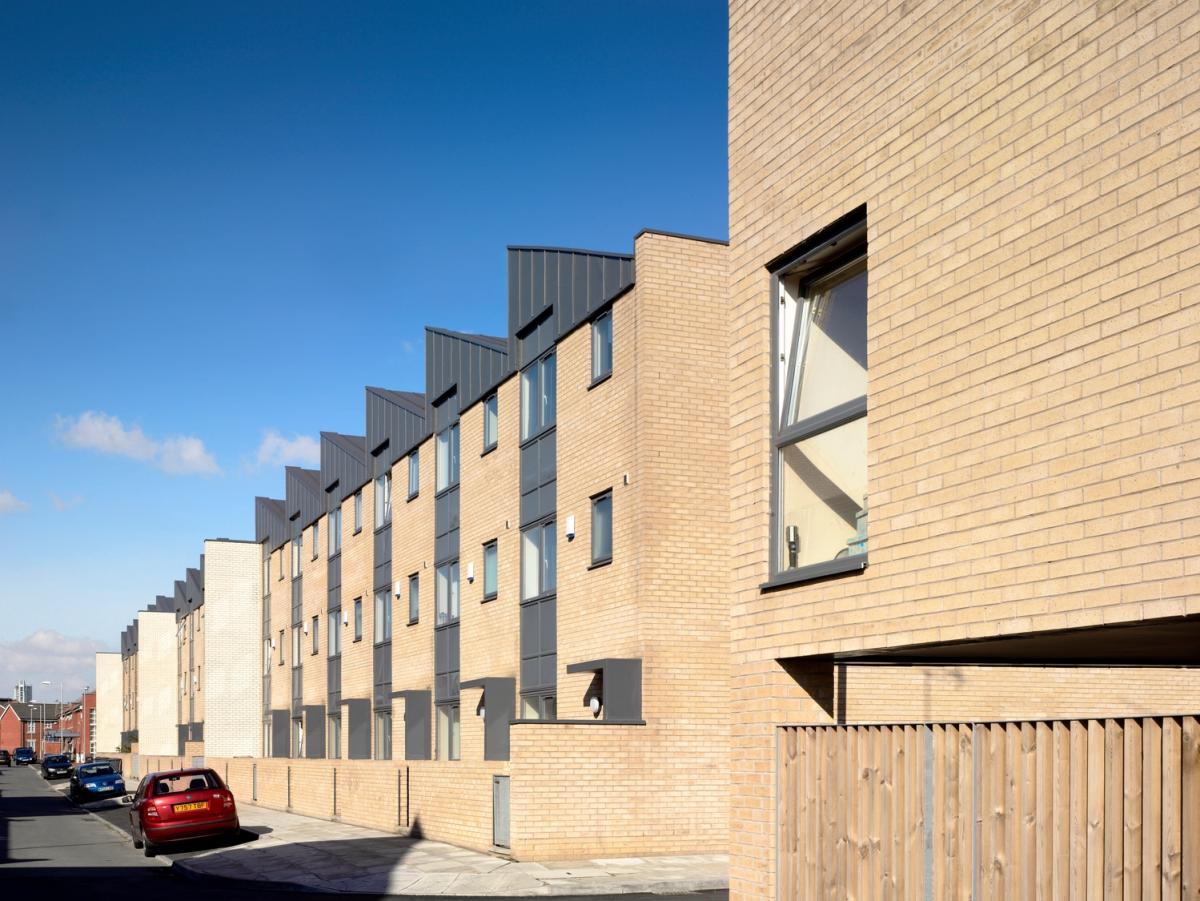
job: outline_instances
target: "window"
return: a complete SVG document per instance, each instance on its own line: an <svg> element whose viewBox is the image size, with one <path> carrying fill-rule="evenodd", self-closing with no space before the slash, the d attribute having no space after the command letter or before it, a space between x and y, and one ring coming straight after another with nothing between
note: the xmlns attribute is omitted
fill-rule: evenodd
<svg viewBox="0 0 1200 901"><path fill-rule="evenodd" d="M483 592L484 600L496 598L498 589L498 546L496 540L492 540L483 546Z"/></svg>
<svg viewBox="0 0 1200 901"><path fill-rule="evenodd" d="M284 630L279 630L277 647L278 649L278 664L283 665L285 661L284 656Z"/></svg>
<svg viewBox="0 0 1200 901"><path fill-rule="evenodd" d="M327 655L330 657L337 657L341 652L340 626L341 608L335 608L327 614Z"/></svg>
<svg viewBox="0 0 1200 901"><path fill-rule="evenodd" d="M591 548L592 564L595 565L611 561L612 557L612 493L610 489L592 498L591 525Z"/></svg>
<svg viewBox="0 0 1200 901"><path fill-rule="evenodd" d="M263 578L263 596L270 596L270 571L271 567L270 562L270 555L268 555L264 561Z"/></svg>
<svg viewBox="0 0 1200 901"><path fill-rule="evenodd" d="M536 720L556 720L556 696L552 694L534 694L522 696L522 709L521 718Z"/></svg>
<svg viewBox="0 0 1200 901"><path fill-rule="evenodd" d="M292 757L297 758L303 757L304 753L304 735L303 720L300 718L293 719L292 742Z"/></svg>
<svg viewBox="0 0 1200 901"><path fill-rule="evenodd" d="M263 671L264 675L269 675L271 666L272 650L270 638L266 638L263 642Z"/></svg>
<svg viewBox="0 0 1200 901"><path fill-rule="evenodd" d="M439 492L459 482L459 427L457 423L439 432L436 441L436 483L435 490Z"/></svg>
<svg viewBox="0 0 1200 901"><path fill-rule="evenodd" d="M419 618L419 574L415 574L409 575L408 584L408 615L410 624L418 622Z"/></svg>
<svg viewBox="0 0 1200 901"><path fill-rule="evenodd" d="M459 620L459 565L458 561L437 566L436 573L435 599L436 605L436 625L441 625Z"/></svg>
<svg viewBox="0 0 1200 901"><path fill-rule="evenodd" d="M867 424L867 261L861 245L850 259L844 257L819 271L783 272L777 275L778 293L776 396L774 499L774 571L784 572L865 555L867 543L866 452Z"/></svg>
<svg viewBox="0 0 1200 901"><path fill-rule="evenodd" d="M389 601L389 593L387 589L382 589L375 592L374 625L374 642L377 644L391 640L391 605Z"/></svg>
<svg viewBox="0 0 1200 901"><path fill-rule="evenodd" d="M292 664L293 668L300 666L301 643L301 628L298 626L292 626Z"/></svg>
<svg viewBox="0 0 1200 901"><path fill-rule="evenodd" d="M379 529L391 522L391 500L390 473L385 473L375 479L375 528Z"/></svg>
<svg viewBox="0 0 1200 901"><path fill-rule="evenodd" d="M442 760L460 760L460 709L458 705L438 705L437 751L437 759Z"/></svg>
<svg viewBox="0 0 1200 901"><path fill-rule="evenodd" d="M360 641L363 636L362 603L361 597L354 600L354 641Z"/></svg>
<svg viewBox="0 0 1200 901"><path fill-rule="evenodd" d="M340 505L330 511L329 516L327 541L328 545L327 556L332 557L340 553L341 549L341 539L342 511Z"/></svg>
<svg viewBox="0 0 1200 901"><path fill-rule="evenodd" d="M522 532L521 597L525 600L554 592L556 585L556 538L554 521L529 527Z"/></svg>
<svg viewBox="0 0 1200 901"><path fill-rule="evenodd" d="M278 573L277 580L280 581L284 580L285 570L283 552L282 548L279 549L280 557L280 562L278 565Z"/></svg>
<svg viewBox="0 0 1200 901"><path fill-rule="evenodd" d="M408 499L410 500L416 497L419 492L419 450L413 450L410 454L408 460Z"/></svg>
<svg viewBox="0 0 1200 901"><path fill-rule="evenodd" d="M591 333L592 337L592 383L598 382L611 374L612 368L612 323L611 312L607 312L593 321Z"/></svg>
<svg viewBox="0 0 1200 901"><path fill-rule="evenodd" d="M392 759L392 715L390 710L381 710L375 712L375 759L384 760Z"/></svg>
<svg viewBox="0 0 1200 901"><path fill-rule="evenodd" d="M311 652L314 656L319 653L319 616L313 616L311 622L311 635L312 643Z"/></svg>
<svg viewBox="0 0 1200 901"><path fill-rule="evenodd" d="M362 490L360 489L354 494L354 533L356 534L360 532L362 528Z"/></svg>
<svg viewBox="0 0 1200 901"><path fill-rule="evenodd" d="M494 393L483 402L483 448L485 452L494 448L498 441L498 396Z"/></svg>
<svg viewBox="0 0 1200 901"><path fill-rule="evenodd" d="M294 538L292 542L292 579L300 577L301 557L303 545L303 536L302 533Z"/></svg>
<svg viewBox="0 0 1200 901"><path fill-rule="evenodd" d="M318 557L319 543L319 521L312 524L312 560L316 560Z"/></svg>
<svg viewBox="0 0 1200 901"><path fill-rule="evenodd" d="M532 437L555 423L555 410L556 382L554 353L550 353L521 372L521 437L522 441Z"/></svg>
<svg viewBox="0 0 1200 901"><path fill-rule="evenodd" d="M336 759L340 758L341 742L341 717L337 715L328 716L327 727L327 744L326 748L328 757L332 759Z"/></svg>

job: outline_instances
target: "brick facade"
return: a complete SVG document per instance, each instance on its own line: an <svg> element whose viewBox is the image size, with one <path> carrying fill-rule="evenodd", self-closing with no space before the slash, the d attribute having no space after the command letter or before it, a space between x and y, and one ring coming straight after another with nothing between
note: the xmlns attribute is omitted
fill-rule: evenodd
<svg viewBox="0 0 1200 901"><path fill-rule="evenodd" d="M113 652L101 652L96 654L95 662L96 672L96 748L97 754L116 752L120 749L120 735L122 731L122 662L120 654Z"/></svg>

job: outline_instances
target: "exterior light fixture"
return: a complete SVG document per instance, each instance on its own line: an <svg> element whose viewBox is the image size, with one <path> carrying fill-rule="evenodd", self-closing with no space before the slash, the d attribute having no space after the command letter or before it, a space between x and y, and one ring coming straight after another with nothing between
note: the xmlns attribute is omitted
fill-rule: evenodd
<svg viewBox="0 0 1200 901"><path fill-rule="evenodd" d="M594 717L598 717L600 713L602 705L601 699L598 695L594 695L590 698L589 707Z"/></svg>
<svg viewBox="0 0 1200 901"><path fill-rule="evenodd" d="M565 524L565 536L569 542L575 538L576 533L575 522L575 515L570 515L566 517Z"/></svg>
<svg viewBox="0 0 1200 901"><path fill-rule="evenodd" d="M472 560L467 563L467 580L469 583L473 583L475 579L474 568L474 564Z"/></svg>
<svg viewBox="0 0 1200 901"><path fill-rule="evenodd" d="M481 718L485 718L485 706L481 704L477 710L477 716Z"/></svg>
<svg viewBox="0 0 1200 901"><path fill-rule="evenodd" d="M349 610L343 610L342 615L343 625L348 627L350 622Z"/></svg>

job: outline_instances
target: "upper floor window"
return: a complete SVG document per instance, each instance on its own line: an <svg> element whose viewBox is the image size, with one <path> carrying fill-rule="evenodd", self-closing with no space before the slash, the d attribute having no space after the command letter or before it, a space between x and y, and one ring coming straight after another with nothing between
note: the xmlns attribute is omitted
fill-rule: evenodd
<svg viewBox="0 0 1200 901"><path fill-rule="evenodd" d="M459 620L460 611L459 582L459 561L439 565L436 570L435 598L436 612L436 625L441 625Z"/></svg>
<svg viewBox="0 0 1200 901"><path fill-rule="evenodd" d="M415 573L409 576L408 582L409 622L410 624L418 622L419 618L419 574Z"/></svg>
<svg viewBox="0 0 1200 901"><path fill-rule="evenodd" d="M292 578L299 578L301 571L301 558L303 546L303 534L301 533L294 538L292 542Z"/></svg>
<svg viewBox="0 0 1200 901"><path fill-rule="evenodd" d="M392 518L391 505L390 473L384 473L375 479L375 529L380 528L390 523Z"/></svg>
<svg viewBox="0 0 1200 901"><path fill-rule="evenodd" d="M555 356L551 352L521 372L521 436L522 442L554 424L556 413L556 381Z"/></svg>
<svg viewBox="0 0 1200 901"><path fill-rule="evenodd" d="M498 396L494 393L483 402L483 450L487 451L495 447L498 441Z"/></svg>
<svg viewBox="0 0 1200 901"><path fill-rule="evenodd" d="M264 560L263 569L263 592L264 596L270 596L270 584L271 558L269 554Z"/></svg>
<svg viewBox="0 0 1200 901"><path fill-rule="evenodd" d="M320 621L319 616L313 616L311 622L311 640L312 638L311 652L314 656L319 653L319 627Z"/></svg>
<svg viewBox="0 0 1200 901"><path fill-rule="evenodd" d="M328 537L327 535L328 549L327 554L330 558L340 553L341 549L341 535L342 513L340 504L330 511L328 519Z"/></svg>
<svg viewBox="0 0 1200 901"><path fill-rule="evenodd" d="M777 297L774 441L775 457L773 513L775 525L773 571L786 572L867 554L867 332L868 272L864 237L824 264L811 262L816 253L806 255L798 264L776 273Z"/></svg>
<svg viewBox="0 0 1200 901"><path fill-rule="evenodd" d="M360 489L354 494L354 533L361 531L362 525L362 490Z"/></svg>
<svg viewBox="0 0 1200 901"><path fill-rule="evenodd" d="M391 606L388 589L381 589L375 593L374 624L374 640L376 644L391 640Z"/></svg>
<svg viewBox="0 0 1200 901"><path fill-rule="evenodd" d="M292 626L292 668L300 666L301 643L302 643L301 626Z"/></svg>
<svg viewBox="0 0 1200 901"><path fill-rule="evenodd" d="M496 540L492 540L483 546L483 599L488 600L497 596L498 588L498 545Z"/></svg>
<svg viewBox="0 0 1200 901"><path fill-rule="evenodd" d="M362 602L362 597L354 599L354 641L360 641L363 636L363 625Z"/></svg>
<svg viewBox="0 0 1200 901"><path fill-rule="evenodd" d="M459 482L459 425L456 423L439 432L436 439L436 491L441 491Z"/></svg>
<svg viewBox="0 0 1200 901"><path fill-rule="evenodd" d="M610 489L592 498L591 523L591 561L593 565L611 561L612 557L612 491Z"/></svg>
<svg viewBox="0 0 1200 901"><path fill-rule="evenodd" d="M312 524L312 559L315 560L318 558L319 544L320 526L319 521Z"/></svg>
<svg viewBox="0 0 1200 901"><path fill-rule="evenodd" d="M408 498L410 500L418 495L419 491L419 451L415 448L410 454L408 460Z"/></svg>
<svg viewBox="0 0 1200 901"><path fill-rule="evenodd" d="M592 381L597 382L611 374L612 368L612 317L611 312L607 312L593 321L591 333L592 339Z"/></svg>
<svg viewBox="0 0 1200 901"><path fill-rule="evenodd" d="M521 599L525 600L554 592L556 587L556 544L555 521L530 526L522 532L521 573Z"/></svg>
<svg viewBox="0 0 1200 901"><path fill-rule="evenodd" d="M335 608L327 614L327 653L329 657L337 657L341 652L341 625L340 621L341 617L341 612L340 608Z"/></svg>

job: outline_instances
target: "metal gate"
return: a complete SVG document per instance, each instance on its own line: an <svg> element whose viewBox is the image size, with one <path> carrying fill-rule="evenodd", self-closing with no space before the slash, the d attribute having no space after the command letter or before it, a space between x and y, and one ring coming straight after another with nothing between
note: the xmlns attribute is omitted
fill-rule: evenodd
<svg viewBox="0 0 1200 901"><path fill-rule="evenodd" d="M493 776L493 844L498 847L505 848L510 848L509 824L510 802L510 782L508 776Z"/></svg>
<svg viewBox="0 0 1200 901"><path fill-rule="evenodd" d="M778 803L778 897L787 901L824 897L866 899L1145 898L1193 898L1200 894L1200 722L1195 715L1120 719L927 725L784 727L779 732Z"/></svg>

